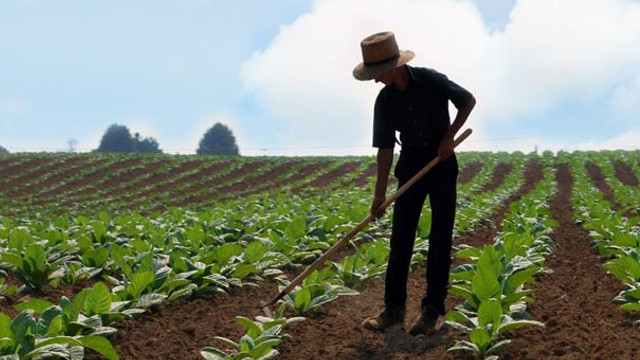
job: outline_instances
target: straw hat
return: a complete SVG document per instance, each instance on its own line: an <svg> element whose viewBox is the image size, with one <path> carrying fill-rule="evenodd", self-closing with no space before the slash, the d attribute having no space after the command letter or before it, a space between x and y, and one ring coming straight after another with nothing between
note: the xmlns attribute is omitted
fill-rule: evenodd
<svg viewBox="0 0 640 360"><path fill-rule="evenodd" d="M353 76L358 80L371 80L387 71L399 66L403 65L412 59L415 55L411 50L400 51L392 32L381 32L372 35L362 40L361 46L363 57L363 62L357 65L353 71Z"/></svg>

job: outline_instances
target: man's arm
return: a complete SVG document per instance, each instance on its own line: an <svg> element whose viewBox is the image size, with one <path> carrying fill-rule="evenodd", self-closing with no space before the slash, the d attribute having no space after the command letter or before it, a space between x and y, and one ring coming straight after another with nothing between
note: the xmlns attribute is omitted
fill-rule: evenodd
<svg viewBox="0 0 640 360"><path fill-rule="evenodd" d="M374 198L371 208L371 214L378 218L383 217L385 209L378 209L386 200L386 192L388 180L393 159L393 148L386 149L384 148L379 148L377 155L377 177Z"/></svg>
<svg viewBox="0 0 640 360"><path fill-rule="evenodd" d="M443 161L447 158L453 153L454 149L454 137L466 121L474 107L476 103L476 99L472 96L463 107L459 109L456 116L454 121L445 134L439 146L438 151L439 156Z"/></svg>

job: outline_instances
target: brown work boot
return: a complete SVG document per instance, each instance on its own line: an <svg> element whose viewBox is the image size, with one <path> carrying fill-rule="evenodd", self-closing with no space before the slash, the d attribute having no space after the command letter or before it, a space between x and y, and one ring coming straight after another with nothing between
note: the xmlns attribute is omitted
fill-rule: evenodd
<svg viewBox="0 0 640 360"><path fill-rule="evenodd" d="M404 324L405 313L404 309L396 310L398 309L386 309L376 316L369 318L362 323L362 326L366 329L372 331L383 331L388 328L396 324Z"/></svg>
<svg viewBox="0 0 640 360"><path fill-rule="evenodd" d="M414 336L421 334L427 334L433 331L439 316L439 313L434 309L428 306L422 309L422 311L419 317L414 321L409 330L409 333Z"/></svg>

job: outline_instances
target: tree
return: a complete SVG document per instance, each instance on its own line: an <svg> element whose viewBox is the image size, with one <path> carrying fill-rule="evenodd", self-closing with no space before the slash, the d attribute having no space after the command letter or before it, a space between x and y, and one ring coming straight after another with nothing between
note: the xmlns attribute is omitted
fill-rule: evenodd
<svg viewBox="0 0 640 360"><path fill-rule="evenodd" d="M224 155L239 155L239 150L234 136L231 130L227 126L220 123L216 123L206 132L200 141L197 153L199 155L215 154Z"/></svg>
<svg viewBox="0 0 640 360"><path fill-rule="evenodd" d="M95 151L100 152L133 152L135 151L133 139L128 128L124 125L112 124L106 131L101 140L100 147Z"/></svg>
<svg viewBox="0 0 640 360"><path fill-rule="evenodd" d="M10 153L9 152L7 149L0 145L0 154Z"/></svg>
<svg viewBox="0 0 640 360"><path fill-rule="evenodd" d="M162 151L159 147L158 143L155 139L151 137L147 137L142 140L139 133L135 133L135 135L133 139L135 152L140 153L162 153Z"/></svg>

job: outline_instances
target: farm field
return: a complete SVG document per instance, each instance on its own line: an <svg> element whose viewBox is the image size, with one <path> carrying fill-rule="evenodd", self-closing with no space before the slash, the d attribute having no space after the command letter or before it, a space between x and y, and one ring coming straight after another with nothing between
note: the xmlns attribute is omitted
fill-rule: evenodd
<svg viewBox="0 0 640 360"><path fill-rule="evenodd" d="M0 155L0 359L66 358L71 359L228 359L260 358L303 359L468 359L497 357L503 359L637 359L640 329L640 150L538 154L459 152L459 190L448 313L433 336L412 337L397 327L382 333L371 333L359 327L362 320L381 310L390 228L390 214L370 225L355 240L273 309L274 317L266 317L259 306L368 215L376 171L374 157L240 157L45 153ZM407 324L416 316L424 289L429 218L428 205L420 222L408 288Z"/></svg>

